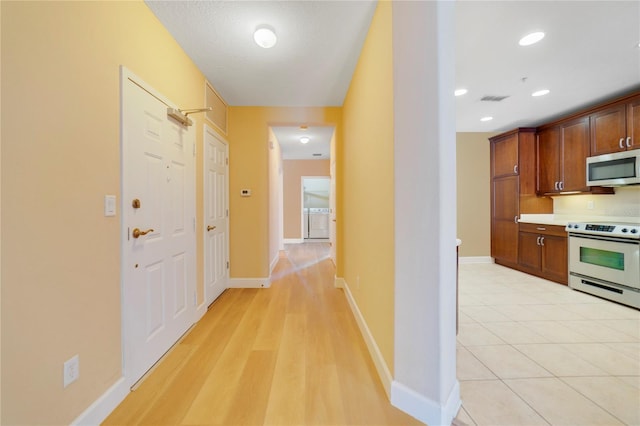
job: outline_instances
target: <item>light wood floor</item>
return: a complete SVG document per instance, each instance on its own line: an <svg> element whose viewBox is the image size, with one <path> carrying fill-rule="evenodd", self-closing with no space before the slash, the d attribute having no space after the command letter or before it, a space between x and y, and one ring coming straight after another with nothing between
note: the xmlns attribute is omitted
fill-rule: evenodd
<svg viewBox="0 0 640 426"><path fill-rule="evenodd" d="M270 289L230 289L223 293L201 320L134 392L129 395L105 421L105 425L165 424L186 425L417 425L421 423L391 406L380 382L342 290L333 287L334 267L328 256L329 248L327 243L306 243L287 246L274 272L275 279Z"/></svg>

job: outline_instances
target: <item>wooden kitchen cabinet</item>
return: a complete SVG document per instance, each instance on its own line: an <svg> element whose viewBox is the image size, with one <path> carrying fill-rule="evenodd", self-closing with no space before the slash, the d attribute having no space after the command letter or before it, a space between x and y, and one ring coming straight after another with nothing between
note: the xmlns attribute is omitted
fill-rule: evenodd
<svg viewBox="0 0 640 426"><path fill-rule="evenodd" d="M525 223L520 223L519 228L519 235L518 262L520 270L566 285L568 282L568 258L567 235L563 226L549 225L544 225Z"/></svg>
<svg viewBox="0 0 640 426"><path fill-rule="evenodd" d="M589 138L589 116L584 116L557 124L557 125L539 130L537 137L538 169L537 194L555 194L563 192L590 192L590 187L586 186L586 159L590 155Z"/></svg>
<svg viewBox="0 0 640 426"><path fill-rule="evenodd" d="M518 175L518 156L519 152L518 147L519 135L514 133L505 136L505 137L496 139L493 145L492 177L499 177L507 175Z"/></svg>
<svg viewBox="0 0 640 426"><path fill-rule="evenodd" d="M516 265L518 261L517 253L518 245L518 231L519 199L518 192L519 176L508 176L493 180L492 192L494 193L492 209L492 232L491 247L492 257L508 264Z"/></svg>
<svg viewBox="0 0 640 426"><path fill-rule="evenodd" d="M491 254L496 263L515 268L518 264L518 221L520 214L547 213L552 213L552 199L536 196L536 168L535 129L529 128L521 128L490 138L491 151Z"/></svg>
<svg viewBox="0 0 640 426"><path fill-rule="evenodd" d="M616 103L605 108L595 112L590 115L591 138L591 156L618 152L633 149L640 149L640 96L637 96L632 99Z"/></svg>

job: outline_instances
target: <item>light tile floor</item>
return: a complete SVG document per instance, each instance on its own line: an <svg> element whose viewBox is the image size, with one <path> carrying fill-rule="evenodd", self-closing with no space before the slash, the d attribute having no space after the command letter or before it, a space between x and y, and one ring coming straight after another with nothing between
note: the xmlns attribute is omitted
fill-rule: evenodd
<svg viewBox="0 0 640 426"><path fill-rule="evenodd" d="M565 286L493 264L461 264L459 271L459 327L457 357L457 372L463 404L457 418L458 424L479 425L563 425L640 425L640 311L573 290Z"/></svg>

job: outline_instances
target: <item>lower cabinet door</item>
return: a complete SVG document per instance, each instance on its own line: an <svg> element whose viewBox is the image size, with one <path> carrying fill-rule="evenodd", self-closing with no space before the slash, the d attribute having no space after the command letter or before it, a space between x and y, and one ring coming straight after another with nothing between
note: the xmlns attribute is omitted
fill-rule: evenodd
<svg viewBox="0 0 640 426"><path fill-rule="evenodd" d="M539 234L535 234L526 232L519 232L519 258L518 262L520 267L527 269L540 270L541 264L541 252L539 242L540 238Z"/></svg>
<svg viewBox="0 0 640 426"><path fill-rule="evenodd" d="M568 259L567 254L568 250L567 245L567 238L554 236L544 236L542 243L542 273L551 280L562 283L566 285L568 282Z"/></svg>

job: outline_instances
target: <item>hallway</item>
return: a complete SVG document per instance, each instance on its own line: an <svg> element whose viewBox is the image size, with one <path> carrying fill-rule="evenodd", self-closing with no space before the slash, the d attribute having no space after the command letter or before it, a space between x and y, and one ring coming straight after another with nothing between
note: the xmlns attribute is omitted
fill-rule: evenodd
<svg viewBox="0 0 640 426"><path fill-rule="evenodd" d="M329 243L307 243L287 245L274 271L272 286L268 289L230 289L224 292L195 327L173 349L139 387L127 397L105 421L105 425L165 424L202 425L410 425L421 423L391 406L380 382L342 290L334 288L334 268L329 256Z"/></svg>

